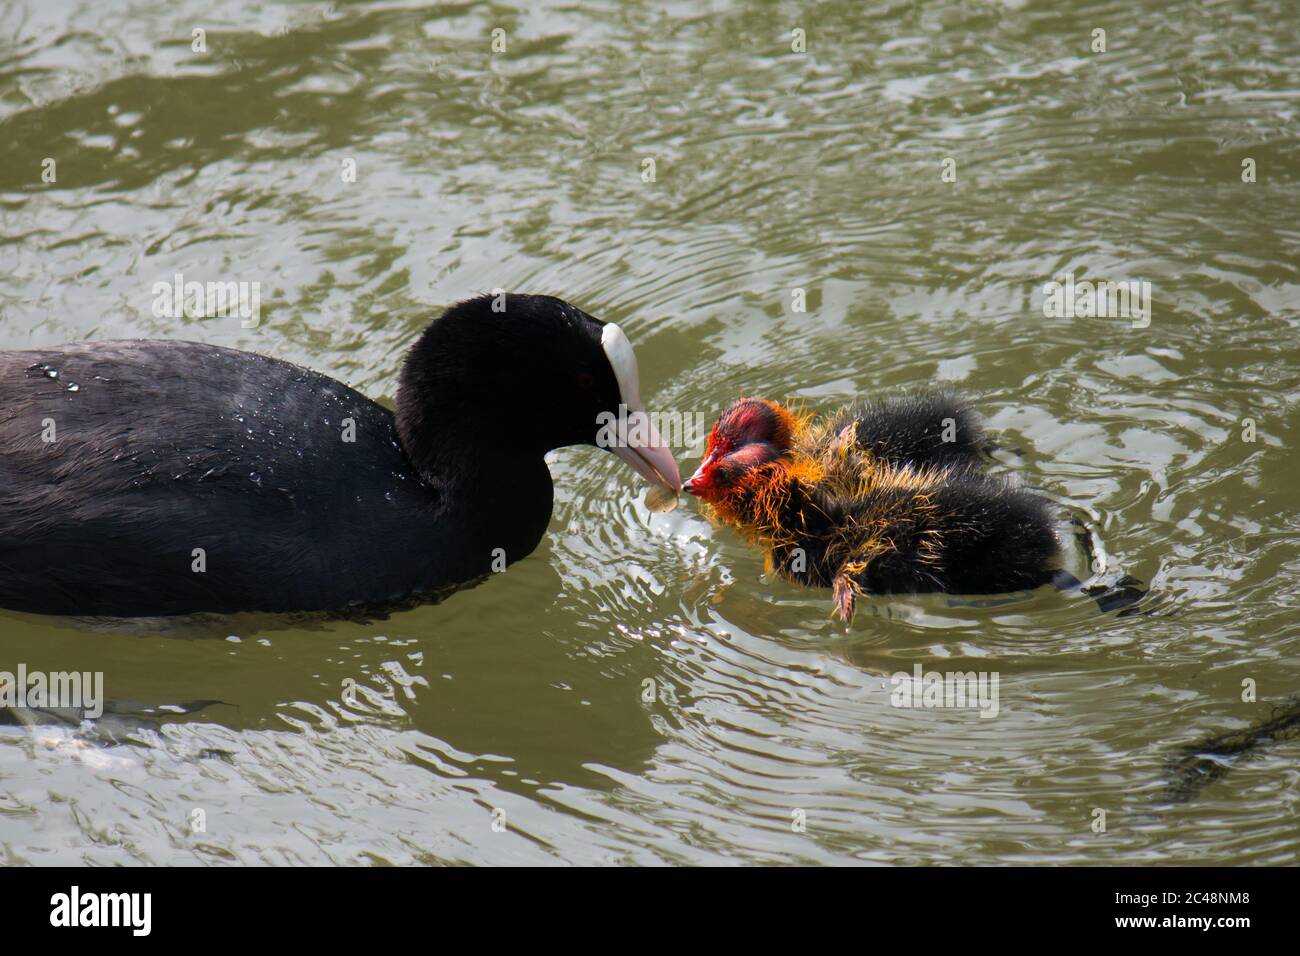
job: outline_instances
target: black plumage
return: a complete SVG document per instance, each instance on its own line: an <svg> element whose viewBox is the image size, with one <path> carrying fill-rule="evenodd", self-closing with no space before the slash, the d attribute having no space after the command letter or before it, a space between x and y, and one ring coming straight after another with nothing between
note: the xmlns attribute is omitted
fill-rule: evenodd
<svg viewBox="0 0 1300 956"><path fill-rule="evenodd" d="M921 467L974 466L983 463L982 453L991 447L973 410L958 397L948 392L936 391L892 396L847 407L834 415L828 429L828 434L839 435L849 424L854 426L858 448L879 460L901 466Z"/></svg>
<svg viewBox="0 0 1300 956"><path fill-rule="evenodd" d="M552 514L552 483L543 455L550 448L595 441L597 414L617 410L624 396L602 345L603 323L558 298L513 295L469 300L452 307L420 336L403 367L396 413L318 372L248 352L177 340L96 342L0 354L0 606L39 613L119 616L248 611L334 611L385 606L468 582L532 552Z"/></svg>

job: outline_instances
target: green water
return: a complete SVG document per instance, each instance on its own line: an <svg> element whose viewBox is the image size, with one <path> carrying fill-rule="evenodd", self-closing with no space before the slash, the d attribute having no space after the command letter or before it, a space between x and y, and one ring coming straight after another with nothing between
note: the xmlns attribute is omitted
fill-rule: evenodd
<svg viewBox="0 0 1300 956"><path fill-rule="evenodd" d="M243 618L163 630L0 614L0 669L103 671L107 696L156 713L76 728L0 726L0 863L755 863L1297 863L1300 742L1277 742L1177 805L1161 802L1178 747L1256 721L1299 686L1296 455L1300 395L1297 114L1300 103L1300 13L1292 2L1151 3L941 2L482 5L0 1L0 348L119 337L180 337L245 348L308 365L389 402L403 349L444 304L495 288L558 294L629 331L651 407L713 417L730 398L752 392L828 410L855 397L939 382L969 394L1004 447L1001 466L1097 528L1112 567L1151 583L1153 616L1116 619L1086 600L1045 592L984 608L927 598L870 601L848 631L829 620L829 596L763 577L761 556L688 503L669 515L647 512L638 479L606 452L574 448L551 456L557 503L547 539L531 557L480 587L384 621L287 629ZM151 285L176 275L261 283L262 323L155 317ZM1151 320L1044 316L1042 284L1063 275L1151 283ZM923 668L1000 674L1000 712L892 707L890 674ZM203 698L222 701L185 716L156 709ZM206 29L207 53L191 51L193 28ZM678 451L685 472L699 459L699 445Z"/></svg>

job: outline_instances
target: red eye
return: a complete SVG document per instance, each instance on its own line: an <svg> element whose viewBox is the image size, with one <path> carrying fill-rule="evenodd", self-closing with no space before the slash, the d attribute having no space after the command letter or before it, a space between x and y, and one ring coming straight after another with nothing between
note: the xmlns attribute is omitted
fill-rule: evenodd
<svg viewBox="0 0 1300 956"><path fill-rule="evenodd" d="M589 372L584 371L578 373L576 377L576 383L579 388L584 390L589 389L594 385L594 376Z"/></svg>

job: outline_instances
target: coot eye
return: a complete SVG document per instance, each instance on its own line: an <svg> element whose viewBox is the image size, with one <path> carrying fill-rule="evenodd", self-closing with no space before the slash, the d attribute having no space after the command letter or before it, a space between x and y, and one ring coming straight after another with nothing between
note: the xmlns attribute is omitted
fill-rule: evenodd
<svg viewBox="0 0 1300 956"><path fill-rule="evenodd" d="M590 372L582 371L577 374L576 379L576 383L579 388L584 390L589 389L594 385L594 377Z"/></svg>

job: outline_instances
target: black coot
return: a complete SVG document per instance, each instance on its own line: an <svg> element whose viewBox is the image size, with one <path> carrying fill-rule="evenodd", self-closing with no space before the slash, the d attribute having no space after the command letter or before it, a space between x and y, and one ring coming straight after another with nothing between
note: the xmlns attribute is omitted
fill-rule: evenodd
<svg viewBox="0 0 1300 956"><path fill-rule="evenodd" d="M0 353L0 606L37 613L118 616L375 609L464 583L530 554L544 534L552 507L552 484L543 455L558 446L597 443L600 413L641 412L635 355L622 331L555 297L512 295L471 299L449 308L415 342L402 369L395 415L359 393L317 372L252 353L182 341L112 341ZM679 490L681 481L672 456L651 429L633 429L642 446L611 449L652 482Z"/></svg>

